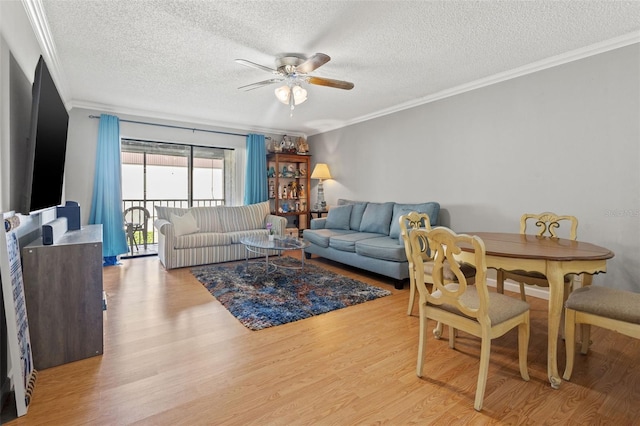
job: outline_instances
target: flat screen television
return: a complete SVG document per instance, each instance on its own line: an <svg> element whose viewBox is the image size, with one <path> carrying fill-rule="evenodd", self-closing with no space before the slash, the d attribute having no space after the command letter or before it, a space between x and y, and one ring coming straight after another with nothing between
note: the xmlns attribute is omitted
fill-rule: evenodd
<svg viewBox="0 0 640 426"><path fill-rule="evenodd" d="M69 116L45 62L41 56L36 67L32 89L31 116L27 149L25 188L23 199L23 205L20 212L26 214L59 205L62 201Z"/></svg>

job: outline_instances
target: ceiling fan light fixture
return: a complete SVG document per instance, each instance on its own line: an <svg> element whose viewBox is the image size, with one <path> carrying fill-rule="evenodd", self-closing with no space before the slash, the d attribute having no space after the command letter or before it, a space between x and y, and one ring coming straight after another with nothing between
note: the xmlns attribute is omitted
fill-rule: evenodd
<svg viewBox="0 0 640 426"><path fill-rule="evenodd" d="M255 83L239 87L239 89L250 90L274 83L282 82L284 84L274 90L276 98L282 103L289 106L291 118L296 105L306 102L308 93L306 89L302 87L303 83L349 90L353 88L354 84L350 82L319 77L315 77L307 74L312 72L330 60L328 55L321 53L317 53L307 58L300 55L293 54L276 58L276 68L274 69L243 59L236 59L236 62L242 65L266 71L276 76L273 78Z"/></svg>
<svg viewBox="0 0 640 426"><path fill-rule="evenodd" d="M284 85L275 89L275 94L277 99L284 104L288 105L289 103L290 98L291 94L291 90L288 85Z"/></svg>
<svg viewBox="0 0 640 426"><path fill-rule="evenodd" d="M307 90L302 87L302 83L336 88L346 90L351 90L355 86L351 82L312 76L308 74L326 63L331 59L328 55L321 53L317 53L307 58L301 55L291 54L276 58L276 69L271 68L243 59L237 59L234 61L242 65L268 72L275 75L273 78L255 83L239 87L239 88L247 91L270 84L284 81L283 85L275 89L276 98L282 103L289 106L292 112L297 105L305 102L307 99Z"/></svg>
<svg viewBox="0 0 640 426"><path fill-rule="evenodd" d="M294 85L292 89L293 97L294 97L295 105L299 105L307 100L307 90L298 85Z"/></svg>
<svg viewBox="0 0 640 426"><path fill-rule="evenodd" d="M291 100L293 100L293 105L299 105L307 100L307 91L298 84L296 84L291 87L284 85L275 89L275 94L277 99L284 104L289 105L291 104Z"/></svg>

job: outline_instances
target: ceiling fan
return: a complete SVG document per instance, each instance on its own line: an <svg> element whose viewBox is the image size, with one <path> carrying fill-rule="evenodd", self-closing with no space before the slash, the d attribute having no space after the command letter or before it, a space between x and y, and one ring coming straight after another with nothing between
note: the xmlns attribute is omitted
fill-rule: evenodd
<svg viewBox="0 0 640 426"><path fill-rule="evenodd" d="M284 85L275 89L276 96L279 101L290 106L291 110L297 105L307 100L307 91L302 87L302 83L306 83L311 84L348 90L354 87L353 83L345 81L307 75L329 61L331 57L322 53L317 53L309 58L306 58L300 55L292 54L276 58L275 64L277 68L273 69L244 59L236 59L235 62L248 67L254 68L268 72L274 75L274 77L266 80L239 87L238 89L248 91L272 84L284 82Z"/></svg>

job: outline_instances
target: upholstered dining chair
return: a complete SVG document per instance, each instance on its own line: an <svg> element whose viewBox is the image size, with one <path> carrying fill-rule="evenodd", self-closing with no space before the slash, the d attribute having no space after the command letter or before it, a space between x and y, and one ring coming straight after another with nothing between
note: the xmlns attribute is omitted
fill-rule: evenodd
<svg viewBox="0 0 640 426"><path fill-rule="evenodd" d="M151 216L148 210L141 206L133 206L126 209L123 214L125 226L125 229L131 252L133 255L133 249L134 245L138 249L137 243L135 240L135 232L142 232L143 238L143 243L146 250L147 246L148 224Z"/></svg>
<svg viewBox="0 0 640 426"><path fill-rule="evenodd" d="M566 215L560 216L551 212L545 212L538 214L522 214L520 221L520 234L527 234L527 223L535 222L537 229L536 235L558 238L556 230L564 223L570 226L568 233L569 239L576 240L577 234L578 221L576 217ZM542 287L548 287L549 283L545 275L536 272L520 271L510 271L498 270L496 279L497 283L497 290L500 294L504 292L504 279L511 279L519 283L521 299L526 302L525 284L530 285L536 285ZM573 275L568 275L564 277L565 288L564 291L564 301L573 287Z"/></svg>
<svg viewBox="0 0 640 426"><path fill-rule="evenodd" d="M409 272L410 294L407 315L412 315L415 299L416 290L414 264L412 258L412 250L408 236L409 231L413 229L423 228L429 230L431 229L429 217L426 213L419 213L414 211L399 217L400 229L400 233L404 244L406 256L409 264ZM433 261L427 246L422 246L420 252L423 260L424 272L424 279L426 284L433 284L431 273L433 265ZM475 269L470 265L464 264L460 266L468 281L472 283L475 275ZM444 275L445 282L453 282L457 279L446 262L445 264ZM439 333L441 330L438 326L434 332L439 339Z"/></svg>
<svg viewBox="0 0 640 426"><path fill-rule="evenodd" d="M420 329L417 365L417 375L421 378L423 374L426 339L426 329L427 319L431 319L447 325L452 329L464 331L481 339L480 362L474 407L478 412L482 408L487 379L491 345L491 340L501 336L512 329L518 327L518 345L520 374L525 381L529 380L527 365L527 357L530 328L530 313L528 303L506 295L488 291L486 279L486 256L484 243L479 237L455 233L446 227L436 227L431 230L423 229L412 230L409 235L416 275L415 281L419 294ZM470 285L455 259L456 255L461 253L461 245L473 250L475 273L475 285ZM426 244L430 247L434 263L432 273L433 284L431 292L424 283L424 268L421 247ZM452 272L457 278L456 282L446 283L443 277L444 265L447 258ZM455 333L449 333L449 346L455 349Z"/></svg>
<svg viewBox="0 0 640 426"><path fill-rule="evenodd" d="M592 325L621 333L628 336L640 339L640 294L617 289L591 285L574 290L569 296L565 303L565 326L566 364L563 379L569 380L573 370L575 354L575 334L576 326L582 324L582 334L581 353L586 355L590 344L590 325Z"/></svg>

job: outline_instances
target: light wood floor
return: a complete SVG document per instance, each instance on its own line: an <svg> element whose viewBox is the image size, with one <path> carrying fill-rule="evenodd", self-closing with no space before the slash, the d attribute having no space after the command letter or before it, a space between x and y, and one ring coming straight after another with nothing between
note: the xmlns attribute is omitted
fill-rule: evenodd
<svg viewBox="0 0 640 426"><path fill-rule="evenodd" d="M28 414L8 425L112 425L135 424L162 425L232 425L475 424L608 424L623 425L640 424L640 341L595 329L592 334L594 342L588 358L578 354L572 382L564 382L559 390L552 390L546 376L546 301L532 298L532 323L528 365L531 381L523 382L518 370L515 330L494 341L483 411L479 413L473 410L479 355L479 340L460 332L457 350L449 350L446 338L438 342L428 335L424 378L419 380L415 372L419 318L406 316L408 290L396 291L389 280L314 258L317 264L392 291L394 295L294 323L259 331L249 331L232 316L192 276L188 269L165 271L155 257L125 260L121 266L104 268L104 286L108 296L108 308L104 317L104 355L41 371ZM564 370L564 344L560 343L560 371Z"/></svg>

